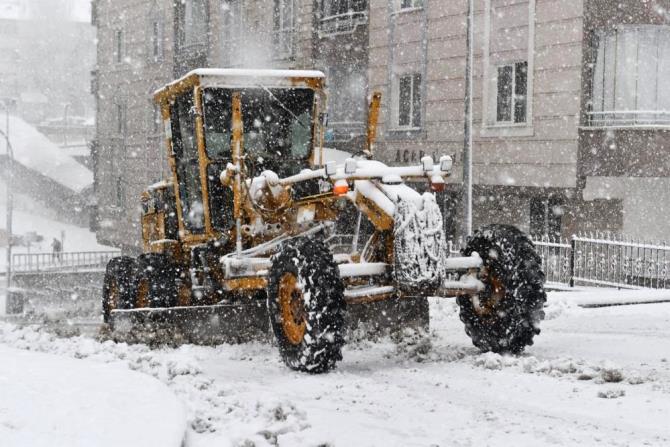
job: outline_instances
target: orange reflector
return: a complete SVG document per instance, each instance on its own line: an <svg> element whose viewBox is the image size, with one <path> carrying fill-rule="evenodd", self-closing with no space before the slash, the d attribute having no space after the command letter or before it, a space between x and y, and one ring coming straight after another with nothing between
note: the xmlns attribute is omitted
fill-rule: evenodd
<svg viewBox="0 0 670 447"><path fill-rule="evenodd" d="M347 182L343 180L339 180L334 184L333 191L334 195L339 196L346 195L349 191L349 186Z"/></svg>
<svg viewBox="0 0 670 447"><path fill-rule="evenodd" d="M431 191L436 192L443 192L445 189L445 185L447 185L443 182L432 182L430 183Z"/></svg>

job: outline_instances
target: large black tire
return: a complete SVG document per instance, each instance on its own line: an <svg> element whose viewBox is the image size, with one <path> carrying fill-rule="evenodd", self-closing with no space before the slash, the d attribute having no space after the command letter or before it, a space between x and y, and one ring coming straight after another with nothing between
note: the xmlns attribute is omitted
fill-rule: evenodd
<svg viewBox="0 0 670 447"><path fill-rule="evenodd" d="M462 254L469 257L475 251L481 256L484 265L480 272L480 278L487 288L475 296L459 296L457 300L460 308L460 318L465 325L465 331L471 337L473 344L483 351L490 351L498 353L520 353L525 347L533 344L533 337L540 333L539 323L544 317L543 307L546 300L546 294L544 290L544 274L541 268L541 261L532 243L527 236L515 227L503 225L491 225L482 228L473 235Z"/></svg>
<svg viewBox="0 0 670 447"><path fill-rule="evenodd" d="M108 262L103 282L103 291L102 302L103 318L104 322L109 324L112 310L119 309L126 309L131 308L134 300L135 292L135 273L137 266L136 260L130 257L124 256L120 256L112 259Z"/></svg>
<svg viewBox="0 0 670 447"><path fill-rule="evenodd" d="M155 253L142 254L138 259L138 266L135 281L135 298L133 304L133 308L160 308L173 307L177 305L179 291L178 280L181 272L179 268L171 259L168 255Z"/></svg>
<svg viewBox="0 0 670 447"><path fill-rule="evenodd" d="M268 286L268 310L272 327L278 343L281 356L287 366L295 370L312 373L324 373L335 367L337 361L342 359L341 349L344 343L344 317L345 312L344 287L332 255L323 242L311 239L287 243L278 254L273 257Z"/></svg>

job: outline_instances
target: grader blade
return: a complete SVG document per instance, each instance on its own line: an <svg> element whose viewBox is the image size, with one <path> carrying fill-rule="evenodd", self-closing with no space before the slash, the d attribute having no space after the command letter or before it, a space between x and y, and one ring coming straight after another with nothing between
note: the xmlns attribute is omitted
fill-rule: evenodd
<svg viewBox="0 0 670 447"><path fill-rule="evenodd" d="M111 313L112 338L120 341L137 342L152 344L175 344L188 343L209 345L224 343L241 343L258 340L265 340L269 333L268 317L265 302L260 301L251 303L237 304L222 304L202 306L116 310Z"/></svg>

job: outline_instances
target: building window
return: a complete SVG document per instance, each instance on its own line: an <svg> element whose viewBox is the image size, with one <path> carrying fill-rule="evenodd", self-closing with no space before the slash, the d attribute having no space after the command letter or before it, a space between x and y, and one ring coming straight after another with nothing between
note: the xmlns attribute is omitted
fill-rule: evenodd
<svg viewBox="0 0 670 447"><path fill-rule="evenodd" d="M117 132L119 137L125 136L126 124L126 118L125 107L121 104L116 104L116 116Z"/></svg>
<svg viewBox="0 0 670 447"><path fill-rule="evenodd" d="M244 21L241 4L241 0L226 0L223 5L223 43L222 47L223 53L223 64L226 66L236 65L239 55L237 51L240 45L241 40L243 37Z"/></svg>
<svg viewBox="0 0 670 447"><path fill-rule="evenodd" d="M273 42L275 50L274 55L276 59L285 59L293 56L294 17L294 0L274 0L273 26L274 34Z"/></svg>
<svg viewBox="0 0 670 447"><path fill-rule="evenodd" d="M525 123L527 116L527 85L528 81L527 68L527 61L507 65L499 66L497 70L497 106L496 121L499 123Z"/></svg>
<svg viewBox="0 0 670 447"><path fill-rule="evenodd" d="M424 0L398 0L398 5L400 10L407 9L409 9L422 8L424 4Z"/></svg>
<svg viewBox="0 0 670 447"><path fill-rule="evenodd" d="M184 4L183 21L184 21L183 32L183 39L182 46L186 48L196 46L205 46L207 43L207 33L208 29L207 22L207 6L205 0L186 0Z"/></svg>
<svg viewBox="0 0 670 447"><path fill-rule="evenodd" d="M530 206L530 234L537 236L549 236L557 238L561 236L561 223L564 212L564 208L559 197L552 196L548 197L535 197L531 199Z"/></svg>
<svg viewBox="0 0 670 447"><path fill-rule="evenodd" d="M117 176L115 184L116 206L120 208L124 208L124 194L125 196L123 180L122 176Z"/></svg>
<svg viewBox="0 0 670 447"><path fill-rule="evenodd" d="M398 77L397 98L397 125L401 128L421 128L422 105L421 86L422 78L421 74L407 74Z"/></svg>
<svg viewBox="0 0 670 447"><path fill-rule="evenodd" d="M155 62L161 61L163 58L163 36L162 23L158 20L154 20L151 25L151 52L152 60Z"/></svg>
<svg viewBox="0 0 670 447"><path fill-rule="evenodd" d="M119 29L114 31L114 60L116 63L120 63L123 61L124 53L123 31Z"/></svg>
<svg viewBox="0 0 670 447"><path fill-rule="evenodd" d="M153 134L157 134L160 132L162 119L161 114L160 105L152 102L152 127L151 127Z"/></svg>
<svg viewBox="0 0 670 447"><path fill-rule="evenodd" d="M611 126L670 125L670 53L670 26L622 26L612 31L600 33L596 40L596 61L594 69L590 118L590 124L596 126Z"/></svg>

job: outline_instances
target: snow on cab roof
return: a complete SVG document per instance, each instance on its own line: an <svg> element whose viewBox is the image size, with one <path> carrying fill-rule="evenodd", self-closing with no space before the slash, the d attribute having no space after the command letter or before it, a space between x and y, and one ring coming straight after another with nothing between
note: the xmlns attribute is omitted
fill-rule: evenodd
<svg viewBox="0 0 670 447"><path fill-rule="evenodd" d="M216 78L254 78L265 79L308 78L325 79L325 74L317 70L299 70L277 69L233 69L211 68L201 68L190 71L182 77L155 91L153 95L157 95L172 87L184 82L189 78L193 76Z"/></svg>
<svg viewBox="0 0 670 447"><path fill-rule="evenodd" d="M79 193L93 184L93 173L70 156L66 154L55 144L33 126L16 116L11 115L9 121L9 139L14 152L14 158L16 162L51 179L75 192ZM4 141L0 146L0 155L6 155ZM4 131L4 119L0 127Z"/></svg>

